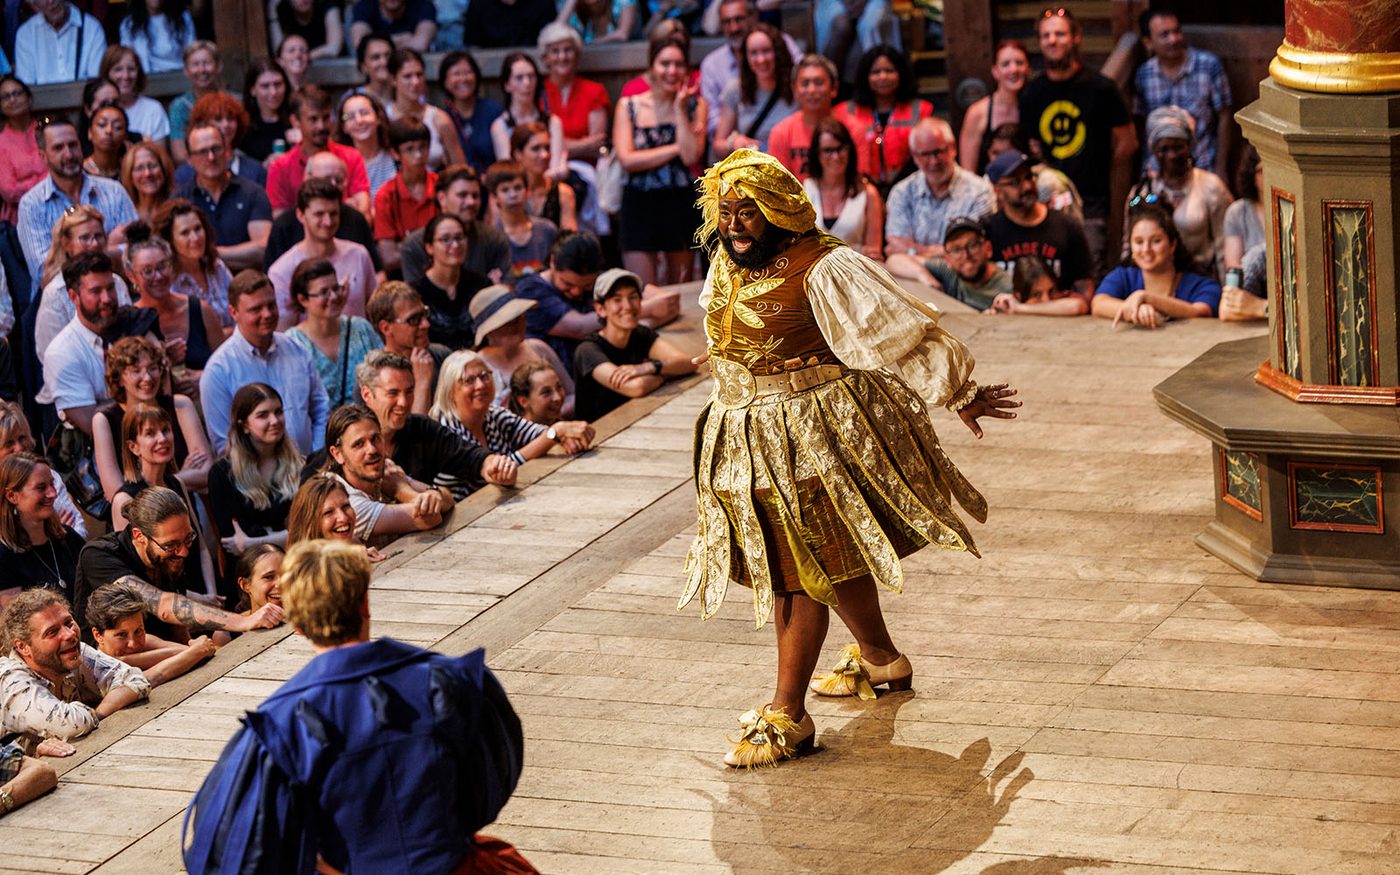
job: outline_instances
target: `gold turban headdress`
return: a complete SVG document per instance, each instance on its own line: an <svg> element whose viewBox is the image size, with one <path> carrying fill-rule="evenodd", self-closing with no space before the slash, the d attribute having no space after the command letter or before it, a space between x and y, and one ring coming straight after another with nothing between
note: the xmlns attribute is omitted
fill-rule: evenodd
<svg viewBox="0 0 1400 875"><path fill-rule="evenodd" d="M698 202L703 220L695 239L703 246L711 245L718 225L718 201L721 196L750 198L754 200L769 223L789 231L800 233L813 228L816 222L816 212L803 186L783 164L771 155L749 149L739 149L712 166L699 180L701 196Z"/></svg>

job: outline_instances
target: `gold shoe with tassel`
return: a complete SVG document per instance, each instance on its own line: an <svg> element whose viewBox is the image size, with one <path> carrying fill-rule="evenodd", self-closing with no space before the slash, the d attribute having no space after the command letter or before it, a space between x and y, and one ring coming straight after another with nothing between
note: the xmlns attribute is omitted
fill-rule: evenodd
<svg viewBox="0 0 1400 875"><path fill-rule="evenodd" d="M863 700L872 700L876 698L875 686L886 685L891 692L910 690L912 683L912 666L906 656L902 654L893 662L883 666L870 664L861 658L859 646L852 643L844 649L840 658L830 673L814 677L808 687L815 693L822 696L839 697L855 696Z"/></svg>
<svg viewBox="0 0 1400 875"><path fill-rule="evenodd" d="M742 731L740 739L729 739L735 746L723 759L728 767L751 769L776 766L780 761L811 752L815 746L815 725L809 713L800 721L793 721L783 708L773 709L765 705L745 713L738 718Z"/></svg>

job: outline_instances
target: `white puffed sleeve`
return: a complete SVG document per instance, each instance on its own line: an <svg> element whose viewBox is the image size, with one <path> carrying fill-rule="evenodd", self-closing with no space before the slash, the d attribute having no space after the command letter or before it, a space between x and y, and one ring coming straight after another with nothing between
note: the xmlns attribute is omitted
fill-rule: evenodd
<svg viewBox="0 0 1400 875"><path fill-rule="evenodd" d="M808 296L816 322L834 353L848 367L861 370L884 369L900 377L933 409L942 406L954 411L971 402L977 386L970 378L975 360L965 345L938 325L942 314L932 305L918 299L900 286L882 266L844 245L822 259L808 272Z"/></svg>
<svg viewBox="0 0 1400 875"><path fill-rule="evenodd" d="M717 264L712 260L701 287L698 303L703 325L706 315L709 311L710 304L713 297L713 279ZM707 351L713 344L713 340L705 330L705 338Z"/></svg>

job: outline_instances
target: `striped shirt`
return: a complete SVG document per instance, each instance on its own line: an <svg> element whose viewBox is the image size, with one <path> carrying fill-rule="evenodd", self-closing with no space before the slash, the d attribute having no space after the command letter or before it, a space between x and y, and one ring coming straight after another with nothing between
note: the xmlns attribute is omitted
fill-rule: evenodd
<svg viewBox="0 0 1400 875"><path fill-rule="evenodd" d="M519 465L525 462L518 450L546 432L547 426L529 421L505 408L494 405L488 409L484 427L489 452L508 456ZM458 435L470 446L477 447L480 443L468 428L453 414L449 412L439 417L439 421Z"/></svg>

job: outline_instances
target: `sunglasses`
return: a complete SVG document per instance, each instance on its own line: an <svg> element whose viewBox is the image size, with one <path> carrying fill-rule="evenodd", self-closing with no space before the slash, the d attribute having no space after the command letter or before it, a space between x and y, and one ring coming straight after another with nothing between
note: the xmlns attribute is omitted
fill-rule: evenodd
<svg viewBox="0 0 1400 875"><path fill-rule="evenodd" d="M1156 194L1147 194L1135 196L1129 201L1129 208L1145 205L1157 204L1162 199Z"/></svg>

